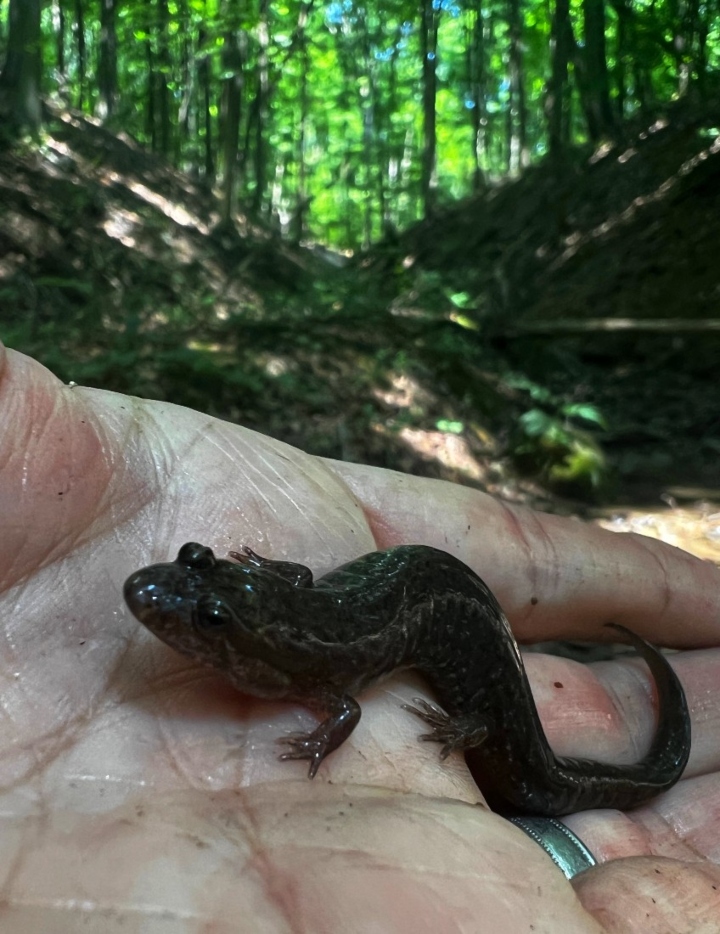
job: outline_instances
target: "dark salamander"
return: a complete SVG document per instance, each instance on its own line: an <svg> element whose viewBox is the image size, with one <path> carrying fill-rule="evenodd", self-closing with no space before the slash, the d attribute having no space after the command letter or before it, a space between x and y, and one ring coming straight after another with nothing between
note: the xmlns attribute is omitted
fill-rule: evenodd
<svg viewBox="0 0 720 934"><path fill-rule="evenodd" d="M633 808L673 785L682 774L690 751L690 719L683 689L663 654L624 627L609 623L633 645L648 664L658 688L658 726L650 749L639 763L623 766L555 756L546 741L515 638L493 594L473 571L451 555L424 545L400 546L365 555L314 581L310 570L302 565L263 559L249 549L230 555L240 563L217 559L209 548L192 542L181 547L176 561L140 569L125 582L124 595L131 612L155 635L184 655L218 669L239 689L259 697L292 699L328 715L313 732L284 738L290 748L281 759L309 759L312 778L325 757L348 738L362 714L354 696L393 671L413 667L427 677L444 709L417 700L418 707L406 707L429 724L433 732L423 737L443 743L442 756L457 748L464 750L490 804L500 812L555 816L590 808Z"/></svg>

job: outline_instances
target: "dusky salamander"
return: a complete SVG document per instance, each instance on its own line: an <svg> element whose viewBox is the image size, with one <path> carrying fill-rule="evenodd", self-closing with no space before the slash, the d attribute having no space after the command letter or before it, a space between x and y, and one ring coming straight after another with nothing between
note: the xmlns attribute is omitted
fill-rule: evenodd
<svg viewBox="0 0 720 934"><path fill-rule="evenodd" d="M608 623L635 647L652 671L658 695L658 723L650 749L638 763L621 766L554 755L545 737L517 644L498 602L480 577L455 557L429 546L405 545L367 554L315 580L304 565L261 558L248 548L230 555L237 561L217 559L209 547L187 542L173 562L151 565L132 574L123 587L129 609L145 627L181 654L219 670L240 690L259 697L289 699L327 715L314 731L284 738L289 748L280 758L310 760L309 775L313 777L324 758L348 738L362 715L355 696L394 670L413 668L425 675L444 709L420 700L407 708L429 724L431 732L420 737L442 743L441 757L462 748L490 805L501 812L555 816L590 808L633 808L672 786L683 772L690 751L690 720L683 688L663 654L624 626Z"/></svg>

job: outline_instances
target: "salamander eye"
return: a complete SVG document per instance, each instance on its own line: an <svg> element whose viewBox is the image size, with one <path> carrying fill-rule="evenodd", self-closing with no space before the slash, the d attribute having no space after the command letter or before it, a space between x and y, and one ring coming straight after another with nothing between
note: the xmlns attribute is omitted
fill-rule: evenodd
<svg viewBox="0 0 720 934"><path fill-rule="evenodd" d="M205 597L197 601L194 617L194 622L199 631L212 632L228 626L233 622L233 614L223 602L217 598Z"/></svg>
<svg viewBox="0 0 720 934"><path fill-rule="evenodd" d="M193 542L189 542L182 546L179 551L176 562L189 568L201 570L213 567L216 563L216 559L213 552L209 547Z"/></svg>

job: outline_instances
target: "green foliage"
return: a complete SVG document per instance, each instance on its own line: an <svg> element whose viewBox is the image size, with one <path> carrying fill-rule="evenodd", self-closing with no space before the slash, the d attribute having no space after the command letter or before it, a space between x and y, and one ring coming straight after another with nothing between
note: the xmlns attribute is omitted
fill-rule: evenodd
<svg viewBox="0 0 720 934"><path fill-rule="evenodd" d="M572 0L569 25L574 43L569 69L562 157L523 175L517 186L501 182L547 152L554 6L526 0L512 29L512 4L490 0L481 6L441 0L431 5L438 29L434 98L428 103L423 74L419 5L408 0L254 3L208 1L79 3L43 9L44 90L61 102L65 133L14 151L19 160L52 167L16 185L12 169L0 178L19 220L1 228L0 305L21 310L2 324L8 342L36 355L66 380L170 400L233 418L333 456L347 456L347 437L399 437L405 427L462 436L467 445L484 433L496 432L517 462L553 484L593 491L603 486L610 473L598 443L610 431L591 394L553 382L553 365L583 367L563 340L512 362L535 377L506 372L507 333L537 298L537 285L576 262L601 262L608 216L632 225L630 205L648 207L671 173L658 144L646 160L647 185L626 192L604 168L622 159L607 145L605 166L592 159L599 195L565 181L587 169L587 150L570 148L581 142L624 141L624 122L641 113L647 124L682 94L711 101L720 63L720 23L705 7L688 7L680 23L676 5L631 0L624 6L607 6L606 55L615 124L591 133L593 80L583 88L584 3ZM116 9L117 105L102 127L71 114L68 104L101 114L102 10ZM286 240L323 241L352 251L382 241L357 264L340 272ZM430 111L437 123L431 200L422 189ZM418 398L401 404L396 384L401 377L418 388ZM8 4L0 4L0 58L5 54ZM233 102L239 115L238 139L225 139ZM234 198L215 198L232 176ZM159 150L164 160L148 158L142 147ZM398 234L424 214L427 223ZM165 170L164 159L188 174Z"/></svg>
<svg viewBox="0 0 720 934"><path fill-rule="evenodd" d="M117 107L111 122L145 145L158 147L167 139L166 156L193 173L227 173L223 143L229 80L240 81L240 135L235 154L237 195L281 230L353 249L381 236L388 222L401 229L423 215L420 163L425 143L419 6L406 0L333 0L324 4L306 4L298 0L266 5L206 0L167 4L167 22L154 2L127 0L114 6L117 56ZM533 0L521 5L519 36L513 37L507 4L493 0L481 6L440 0L433 6L438 28L434 108L437 128L436 199L440 205L472 193L477 167L487 179L500 179L548 150L546 110L551 71L553 6ZM611 102L626 120L694 89L708 95L712 73L720 64L720 19L697 4L679 19L674 3L633 0L621 7L607 6L606 43ZM58 5L45 5L42 20L44 90L95 113L99 104L100 51L104 33L99 20L100 5L81 2L57 15ZM568 146L589 138L574 64L570 69ZM577 0L570 5L570 26L577 56L582 56L585 39L583 5ZM508 71L515 53L524 97L521 106ZM7 33L8 3L0 5L0 58ZM239 60L227 56L231 35L239 42ZM83 50L77 16L83 10ZM299 210L304 214L301 227L293 226Z"/></svg>
<svg viewBox="0 0 720 934"><path fill-rule="evenodd" d="M506 385L527 395L536 404L519 415L512 442L512 454L517 463L526 470L538 474L551 484L564 487L568 486L585 493L597 491L607 484L609 477L609 466L594 431L609 428L605 418L597 407L589 403L568 402L556 396L551 390L522 374L510 373L505 376Z"/></svg>
<svg viewBox="0 0 720 934"><path fill-rule="evenodd" d="M553 485L566 487L570 486L585 492L596 491L608 482L608 464L597 440L589 430L579 427L575 420L601 427L606 427L605 419L595 406L588 404L566 403L558 405L554 411L536 407L529 409L519 417L513 450L513 456L520 465L540 475ZM550 404L554 399L544 387L534 386L529 393L535 400Z"/></svg>
<svg viewBox="0 0 720 934"><path fill-rule="evenodd" d="M465 424L461 421L455 421L444 419L439 419L436 423L437 429L442 432L446 432L452 434L461 434L465 429Z"/></svg>

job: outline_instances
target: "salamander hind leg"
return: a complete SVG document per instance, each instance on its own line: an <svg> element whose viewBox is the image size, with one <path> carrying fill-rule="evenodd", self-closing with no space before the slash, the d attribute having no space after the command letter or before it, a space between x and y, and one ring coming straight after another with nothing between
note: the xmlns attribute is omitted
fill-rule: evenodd
<svg viewBox="0 0 720 934"><path fill-rule="evenodd" d="M455 750L463 750L478 747L487 739L490 729L488 722L473 716L460 716L452 717L436 705L421 698L413 698L415 705L403 704L403 708L419 717L432 728L432 732L419 735L419 740L444 743L439 757L444 760Z"/></svg>

